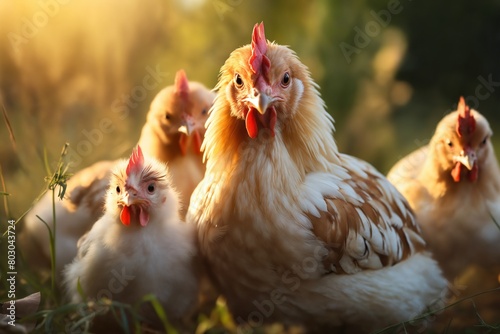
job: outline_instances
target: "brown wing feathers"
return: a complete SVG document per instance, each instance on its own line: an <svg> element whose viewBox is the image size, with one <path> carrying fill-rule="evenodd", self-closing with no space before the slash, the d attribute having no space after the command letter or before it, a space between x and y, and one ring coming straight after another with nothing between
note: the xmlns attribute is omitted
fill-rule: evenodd
<svg viewBox="0 0 500 334"><path fill-rule="evenodd" d="M353 189L364 201L360 204L337 198L325 197L327 211L322 212L319 218L309 215L313 226L313 232L320 240L324 242L328 252L323 262L328 271L339 273L353 273L363 269L375 269L395 264L407 258L412 254L425 248L425 244L419 236L419 231L408 204L404 200L402 209L381 187L382 179L378 176L366 171L368 178L352 173L352 178L349 182ZM382 217L389 217L391 223L386 223ZM391 249L390 244L396 245Z"/></svg>

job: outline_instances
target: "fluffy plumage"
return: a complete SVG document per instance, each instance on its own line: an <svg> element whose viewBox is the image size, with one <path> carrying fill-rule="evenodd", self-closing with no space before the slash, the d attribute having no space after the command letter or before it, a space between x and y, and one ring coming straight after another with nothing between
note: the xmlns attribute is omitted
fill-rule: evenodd
<svg viewBox="0 0 500 334"><path fill-rule="evenodd" d="M153 101L147 117L147 121L142 130L138 144L143 148L145 154L155 157L161 161L168 162L169 169L172 175L173 184L179 192L182 205L181 210L181 217L185 216L188 207L191 194L204 175L205 169L202 159L200 148L205 132L205 123L208 116L208 111L212 105L216 94L209 90L203 85L197 82L188 82L185 72L181 70L176 75L175 85L167 87L160 92Z"/></svg>
<svg viewBox="0 0 500 334"><path fill-rule="evenodd" d="M486 267L500 264L500 229L494 224L493 217L500 223L500 171L490 139L492 131L487 120L478 112L469 108L461 97L457 110L447 115L440 121L432 138L428 145L412 153L398 162L387 175L389 179L407 199L416 213L425 237L448 278L452 279L470 264L474 264Z"/></svg>
<svg viewBox="0 0 500 334"><path fill-rule="evenodd" d="M139 146L128 161L121 161L114 169L106 196L105 214L95 223L90 231L80 239L78 247L78 257L65 269L65 284L69 298L73 302L80 302L82 298L77 289L78 280L87 298L94 299L104 297L130 304L138 303L144 295L152 293L156 296L171 319L179 319L191 310L197 300L198 280L194 262L196 253L194 228L181 221L178 215L178 195L172 187L166 166L153 158L143 157ZM152 308L145 307L142 314L152 322L155 318Z"/></svg>
<svg viewBox="0 0 500 334"><path fill-rule="evenodd" d="M308 325L338 326L347 325L369 330L416 316L446 291L446 284L436 263L425 250L425 245L413 215L406 201L382 175L366 162L339 153L332 135L334 129L332 117L328 114L307 69L289 48L265 41L263 24L255 26L252 44L234 50L221 69L216 100L209 117L203 146L207 165L206 175L193 194L187 220L197 225L200 249L237 322L248 322L252 325L275 321Z"/></svg>
<svg viewBox="0 0 500 334"><path fill-rule="evenodd" d="M184 71L180 70L176 73L175 83L159 92L152 102L138 143L147 155L168 163L173 185L179 193L182 204L179 208L182 219L185 215L191 194L198 183L202 179L205 169L200 151L200 146L205 130L204 124L208 116L207 113L213 102L215 94L198 82L189 82ZM57 219L56 232L56 266L58 274L75 257L77 250L77 241L92 225L103 213L105 192L111 176L111 169L119 161L106 161L97 163L77 173L69 180L65 199L56 203L56 215ZM49 193L30 211L26 218L23 232L21 236L21 243L30 264L46 268L50 268L50 250L48 233L45 226L35 215L42 217L52 227L52 200Z"/></svg>

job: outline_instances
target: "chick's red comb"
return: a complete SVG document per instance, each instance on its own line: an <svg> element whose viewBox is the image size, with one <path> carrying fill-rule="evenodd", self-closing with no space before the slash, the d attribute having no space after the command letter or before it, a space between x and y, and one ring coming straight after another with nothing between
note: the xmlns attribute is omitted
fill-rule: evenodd
<svg viewBox="0 0 500 334"><path fill-rule="evenodd" d="M187 99L189 91L189 85L187 77L185 72L182 68L176 72L174 87L175 85L175 92L180 95L182 99Z"/></svg>
<svg viewBox="0 0 500 334"><path fill-rule="evenodd" d="M139 145L133 150L133 151L131 156L130 156L128 164L126 170L126 174L128 177L131 173L135 173L139 172L142 168L144 163L144 157L142 153L142 151Z"/></svg>
<svg viewBox="0 0 500 334"><path fill-rule="evenodd" d="M463 97L460 98L458 105L458 118L457 122L456 129L457 134L461 137L465 136L470 135L474 132L476 125L475 117L471 114L469 106L467 106Z"/></svg>
<svg viewBox="0 0 500 334"><path fill-rule="evenodd" d="M253 72L257 74L261 71L265 78L267 77L267 73L271 65L269 58L266 56L267 48L267 43L265 35L264 26L263 22L259 24L255 24L252 35L252 41L251 46L252 54L248 62Z"/></svg>

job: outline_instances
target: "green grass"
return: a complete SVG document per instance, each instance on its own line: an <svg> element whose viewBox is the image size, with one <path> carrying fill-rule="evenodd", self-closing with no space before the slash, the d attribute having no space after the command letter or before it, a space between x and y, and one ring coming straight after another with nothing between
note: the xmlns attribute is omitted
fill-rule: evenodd
<svg viewBox="0 0 500 334"><path fill-rule="evenodd" d="M162 332L173 334L180 333L169 321L167 315L154 295L147 295L135 305L130 305L107 299L74 304L65 302L58 292L55 267L56 259L55 244L57 240L54 232L56 225L55 200L64 198L67 182L72 175L68 173L69 167L65 160L68 149L68 144L64 144L54 169L50 170L48 156L44 153L45 177L45 185L30 207L16 221L17 225L29 211L47 192L51 192L53 221L52 225L40 219L46 225L50 240L51 258L51 269L49 277L41 277L24 265L22 249L18 249L20 269L23 273L18 285L17 299L40 290L42 299L39 311L28 317L19 321L20 325L32 321L36 321L35 333L80 332L86 333L90 331L95 318L102 315L111 315L121 327L124 333L158 333L143 325L143 319L138 312L143 303L151 304L162 324ZM484 320L476 306L475 300L482 296L500 294L500 288L495 288L461 298L441 308L427 312L413 319L384 328L375 333L412 333L415 329L414 325L432 319L425 333L440 333L439 329L433 328L433 320L445 317L446 326L440 329L444 333L453 332L453 316L445 315L445 312L472 302L474 307L475 323L470 326L469 333L493 333L500 330L500 321L496 324L489 323ZM189 325L189 331L197 334L208 333L236 333L238 330L224 301L220 297L209 314L198 314ZM281 333L286 330L282 326L271 326L264 328L251 329L245 328L240 331L246 333ZM6 200L9 194L5 186L2 170L0 165L0 180L3 188L0 193L3 197L5 210L9 212L9 206ZM78 291L84 297L80 285ZM492 215L493 222L500 227ZM6 232L1 239L5 241Z"/></svg>
<svg viewBox="0 0 500 334"><path fill-rule="evenodd" d="M90 331L94 318L102 315L111 314L119 325L124 333L153 333L157 332L143 326L143 319L139 313L140 307L145 303L151 304L162 324L164 333L175 334L179 333L170 323L162 306L154 295L147 295L135 305L126 304L104 298L100 300L74 304L65 302L59 293L59 289L56 285L56 254L55 250L56 238L56 221L55 200L64 198L68 181L72 174L68 173L69 167L65 160L70 145L66 143L63 147L58 161L54 170L50 170L48 158L44 153L44 163L46 171L45 186L30 206L15 222L16 226L47 192L51 192L52 204L52 226L37 216L46 227L49 235L51 260L50 277L41 277L27 266L23 258L22 249L18 251L18 271L23 273L22 277L16 287L16 295L17 299L35 292L41 292L42 298L39 312L20 320L16 323L23 324L35 321L34 333L81 332L86 333ZM226 308L219 301L210 316L201 315L191 326L195 331L197 327L203 328L204 333L213 328L222 327L234 328L231 318ZM5 198L10 194L6 192L2 170L0 165L0 178L4 191L0 192ZM10 217L8 202L4 201L6 214ZM7 234L7 228L0 239L5 242ZM2 272L7 272L7 266L2 262ZM85 297L80 285L78 290L81 295ZM1 302L9 301L6 299Z"/></svg>
<svg viewBox="0 0 500 334"><path fill-rule="evenodd" d="M421 315L410 320L392 325L375 332L374 334L390 333L403 331L407 334L407 325L411 325L438 315L444 312L462 304L469 301L473 303L475 313L479 321L476 326L479 328L495 330L500 329L500 325L490 324L486 323L481 317L480 314L476 308L474 301L475 298L480 296L497 293L500 293L500 287L491 289L474 294L460 299L454 302L450 303L444 307L438 309L425 312ZM450 319L447 329L450 326L452 319Z"/></svg>
<svg viewBox="0 0 500 334"><path fill-rule="evenodd" d="M42 295L42 303L39 311L27 318L18 322L22 324L29 321L37 321L34 333L77 332L85 333L90 331L93 320L100 315L111 314L121 326L123 333L160 333L143 326L141 317L138 310L143 303L151 303L163 326L162 332L173 334L180 333L170 323L164 310L154 295L147 295L135 305L129 305L104 298L100 300L74 304L63 302L55 286L55 235L52 230L55 226L55 210L53 210L54 225L50 226L44 222L50 235L51 249L51 262L52 270L49 278L43 281L27 268L17 296L29 292L40 291ZM191 331L196 334L209 333L237 333L237 328L223 300L219 299L210 314L200 314L190 325ZM430 318L439 317L444 311L452 309L467 302L473 302L478 297L489 294L500 293L500 287L462 298L451 303L440 309L429 311L413 319L384 328L376 333L412 333L414 329L413 325ZM63 198L66 184L70 176L67 172L68 168L64 160L67 145L65 145L59 158L56 169L47 173L46 186L42 191L42 195L48 191L52 191L52 200L53 208L57 197ZM484 321L474 303L474 308L477 318L477 323L470 328L470 333L491 333L500 330L500 324L490 324ZM259 328L251 330L245 329L243 333L279 333L284 331L282 326L277 327ZM426 333L439 333L430 327ZM451 326L452 318L450 318L447 326ZM83 297L83 292L80 286L79 290ZM445 328L444 333L452 330Z"/></svg>

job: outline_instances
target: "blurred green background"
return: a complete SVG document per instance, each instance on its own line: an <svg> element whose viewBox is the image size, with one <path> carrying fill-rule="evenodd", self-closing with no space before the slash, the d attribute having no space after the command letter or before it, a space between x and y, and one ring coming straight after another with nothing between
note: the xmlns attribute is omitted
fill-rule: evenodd
<svg viewBox="0 0 500 334"><path fill-rule="evenodd" d="M494 131L500 127L500 1L467 1L371 0L338 1L196 0L64 0L14 1L0 0L0 100L3 111L10 121L15 139L11 140L6 122L0 121L0 160L11 217L18 218L44 186L43 150L47 150L50 161L56 161L64 142L70 142L70 156L74 172L96 161L126 156L137 140L151 100L162 87L172 83L176 71L184 67L189 78L214 87L219 69L232 50L250 42L252 26L264 20L267 38L291 47L309 68L336 122L336 137L341 151L363 158L385 173L400 158L428 141L441 117L455 108L460 95L489 119ZM107 132L101 129L103 120L113 125ZM2 206L0 217L4 225L6 212ZM498 153L499 138L494 136ZM156 80L144 83L147 76Z"/></svg>

